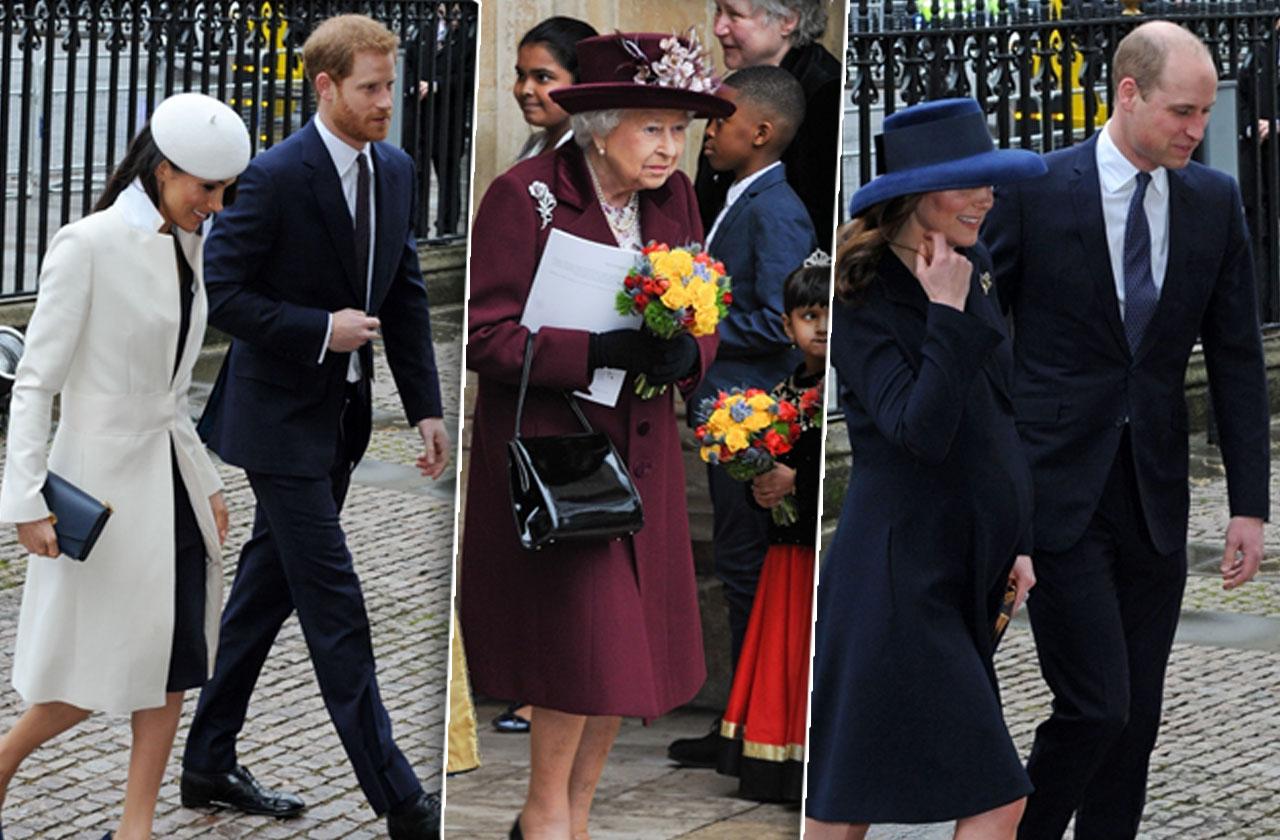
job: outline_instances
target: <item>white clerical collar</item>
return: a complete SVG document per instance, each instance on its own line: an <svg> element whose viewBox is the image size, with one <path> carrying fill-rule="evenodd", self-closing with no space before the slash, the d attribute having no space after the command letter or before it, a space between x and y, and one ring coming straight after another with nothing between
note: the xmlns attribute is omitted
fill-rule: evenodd
<svg viewBox="0 0 1280 840"><path fill-rule="evenodd" d="M1096 146L1096 158L1100 183L1104 191L1109 194L1114 194L1128 188L1135 178L1139 170L1117 147L1110 133L1110 120L1101 130ZM1151 172L1151 187L1162 197L1167 195L1168 171L1163 167L1158 167Z"/></svg>

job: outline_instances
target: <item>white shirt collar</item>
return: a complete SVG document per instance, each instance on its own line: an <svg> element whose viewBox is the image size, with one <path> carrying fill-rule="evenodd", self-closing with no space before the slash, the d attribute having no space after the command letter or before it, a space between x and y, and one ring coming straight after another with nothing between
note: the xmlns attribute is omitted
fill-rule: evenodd
<svg viewBox="0 0 1280 840"><path fill-rule="evenodd" d="M130 226L151 233L159 232L166 222L147 194L140 179L136 179L120 193L113 204L120 209L126 221Z"/></svg>
<svg viewBox="0 0 1280 840"><path fill-rule="evenodd" d="M1139 170L1123 154L1116 145L1110 134L1110 120L1101 131L1096 147L1096 160L1098 168L1100 184L1105 193L1113 194L1128 189L1134 181ZM1158 167L1151 172L1151 187L1162 197L1167 196L1168 172L1164 167Z"/></svg>
<svg viewBox="0 0 1280 840"><path fill-rule="evenodd" d="M753 183L765 174L774 168L782 165L781 161L779 160L732 184L727 192L725 204L726 209L732 206L736 201L749 187Z"/></svg>
<svg viewBox="0 0 1280 840"><path fill-rule="evenodd" d="M358 149L354 148L334 134L326 124L323 118L318 113L315 118L315 124L318 132L331 158L340 177L344 175L349 168L354 165L357 158L362 152L368 155L368 142ZM371 155L369 160L372 167Z"/></svg>

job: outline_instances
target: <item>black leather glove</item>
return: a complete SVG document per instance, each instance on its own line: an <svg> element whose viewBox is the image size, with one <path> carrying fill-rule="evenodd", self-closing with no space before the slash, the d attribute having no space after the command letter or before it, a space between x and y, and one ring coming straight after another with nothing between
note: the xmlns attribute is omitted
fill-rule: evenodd
<svg viewBox="0 0 1280 840"><path fill-rule="evenodd" d="M602 333L592 333L589 342L589 367L592 372L601 367L620 369L635 373L644 372L650 363L650 357L653 351L653 341L648 335L637 329L620 329Z"/></svg>
<svg viewBox="0 0 1280 840"><path fill-rule="evenodd" d="M681 332L668 340L654 339L647 369L645 373L648 381L651 385L663 385L673 383L694 373L700 360L699 347L696 340L690 334Z"/></svg>

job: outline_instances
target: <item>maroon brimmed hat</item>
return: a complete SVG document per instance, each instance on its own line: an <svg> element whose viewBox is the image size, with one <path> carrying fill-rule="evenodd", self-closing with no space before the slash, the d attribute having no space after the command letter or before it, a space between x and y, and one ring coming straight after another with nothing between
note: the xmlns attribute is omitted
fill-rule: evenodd
<svg viewBox="0 0 1280 840"><path fill-rule="evenodd" d="M735 105L715 94L720 80L713 75L710 54L699 42L695 31L691 29L686 37L653 33L616 33L583 39L576 44L579 81L574 85L550 91L551 98L569 113L622 108L670 109L693 111L697 117L724 117L733 113Z"/></svg>

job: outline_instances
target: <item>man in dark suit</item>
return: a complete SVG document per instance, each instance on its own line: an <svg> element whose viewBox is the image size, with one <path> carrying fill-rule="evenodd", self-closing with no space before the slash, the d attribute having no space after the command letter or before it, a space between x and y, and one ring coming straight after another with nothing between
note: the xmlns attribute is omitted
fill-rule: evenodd
<svg viewBox="0 0 1280 840"><path fill-rule="evenodd" d="M782 158L787 174L787 179L807 209L820 247L829 251L833 228L841 94L843 87L843 64L817 41L825 32L827 20L826 0L715 0L714 31L724 52L725 65L733 70L762 65L780 66L795 77L805 92L805 117ZM695 185L704 228L709 231L724 205L734 175L716 171L702 155L697 166Z"/></svg>
<svg viewBox="0 0 1280 840"><path fill-rule="evenodd" d="M1043 674L1054 695L1052 716L1038 728L1027 766L1035 788L1019 829L1019 838L1061 838L1074 812L1077 838L1134 838L1144 804L1149 758L1159 727L1164 676L1187 577L1188 421L1182 382L1197 338L1203 345L1227 473L1231 513L1221 567L1225 589L1252 579L1261 559L1268 495L1269 451L1267 393L1249 243L1237 185L1231 178L1191 161L1216 95L1216 74L1208 52L1191 33L1164 21L1138 27L1120 43L1114 57L1115 103L1111 119L1096 137L1048 156L1048 175L1000 190L983 232L991 247L1001 304L1012 314L1015 346L1014 409L1035 482L1034 561L1037 584L1028 604Z"/></svg>
<svg viewBox="0 0 1280 840"><path fill-rule="evenodd" d="M379 695L368 615L339 519L352 471L371 437L372 340L381 328L392 373L410 423L419 430L426 450L417 463L424 476L440 476L448 457L425 291L414 241L414 164L385 138L394 98L396 37L377 22L354 14L325 20L306 41L303 58L319 104L316 118L285 141L258 156L241 178L236 203L218 218L206 246L205 271L212 323L234 337L202 425L210 446L228 463L245 468L257 502L252 537L244 546L222 621L214 675L201 694L184 755L181 799L186 806L225 804L252 813L291 817L304 807L296 796L265 791L237 761L235 745L258 674L283 621L296 609L325 703L359 782L376 814L388 814L388 831L394 840L438 837L439 800L426 794L392 737L390 721Z"/></svg>

